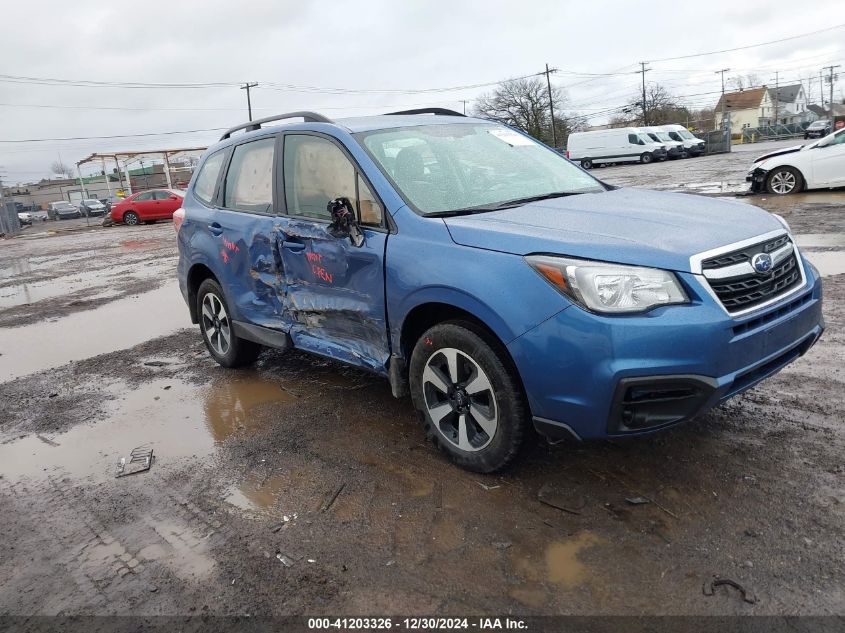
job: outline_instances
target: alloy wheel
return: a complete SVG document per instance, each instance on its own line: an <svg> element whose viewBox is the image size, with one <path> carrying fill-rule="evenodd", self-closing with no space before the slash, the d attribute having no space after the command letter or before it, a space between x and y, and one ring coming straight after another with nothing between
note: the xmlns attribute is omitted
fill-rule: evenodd
<svg viewBox="0 0 845 633"><path fill-rule="evenodd" d="M790 193L796 188L796 177L792 172L786 171L779 171L772 176L771 183L771 187L774 192L781 195Z"/></svg>
<svg viewBox="0 0 845 633"><path fill-rule="evenodd" d="M202 303L202 326L211 347L219 356L225 356L229 351L231 340L231 325L224 306L219 297L212 293L207 293L204 297Z"/></svg>
<svg viewBox="0 0 845 633"><path fill-rule="evenodd" d="M498 428L498 410L495 391L486 373L471 356L455 348L442 348L431 355L427 361L422 376L425 405L432 423L442 437L459 449L470 452L482 450L492 441Z"/></svg>

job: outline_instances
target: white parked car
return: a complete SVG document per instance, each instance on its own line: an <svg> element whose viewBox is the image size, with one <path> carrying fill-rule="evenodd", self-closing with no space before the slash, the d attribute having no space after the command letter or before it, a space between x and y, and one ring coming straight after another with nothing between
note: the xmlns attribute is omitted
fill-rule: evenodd
<svg viewBox="0 0 845 633"><path fill-rule="evenodd" d="M807 190L838 187L845 187L845 127L810 144L782 149L759 157L754 162L754 168L745 179L751 183L751 190L755 192L766 192L776 195L784 195Z"/></svg>

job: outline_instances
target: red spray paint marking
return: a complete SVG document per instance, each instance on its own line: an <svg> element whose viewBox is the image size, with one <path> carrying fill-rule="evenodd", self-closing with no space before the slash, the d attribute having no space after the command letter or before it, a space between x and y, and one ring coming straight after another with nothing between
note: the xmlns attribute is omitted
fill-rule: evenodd
<svg viewBox="0 0 845 633"><path fill-rule="evenodd" d="M314 275L320 279L329 283L333 283L333 274L329 273L321 266L314 264L312 264L311 268Z"/></svg>
<svg viewBox="0 0 845 633"><path fill-rule="evenodd" d="M433 341L431 338L427 337L424 342L425 342L425 345L429 346L433 345Z"/></svg>
<svg viewBox="0 0 845 633"><path fill-rule="evenodd" d="M310 252L305 254L308 262L313 264L322 262L322 255L317 253Z"/></svg>
<svg viewBox="0 0 845 633"><path fill-rule="evenodd" d="M228 240L224 237L223 240L224 245L227 249L236 253L240 251L238 247L235 243Z"/></svg>
<svg viewBox="0 0 845 633"><path fill-rule="evenodd" d="M223 260L224 264L228 263L230 258L229 254L226 249L221 249L220 253L221 257Z"/></svg>

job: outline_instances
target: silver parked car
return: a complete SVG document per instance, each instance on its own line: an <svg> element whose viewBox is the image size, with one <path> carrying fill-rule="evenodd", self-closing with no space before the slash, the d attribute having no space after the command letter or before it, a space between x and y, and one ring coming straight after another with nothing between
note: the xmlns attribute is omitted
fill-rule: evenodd
<svg viewBox="0 0 845 633"><path fill-rule="evenodd" d="M50 220L56 220L82 217L79 209L74 205L66 201L49 202L47 213Z"/></svg>

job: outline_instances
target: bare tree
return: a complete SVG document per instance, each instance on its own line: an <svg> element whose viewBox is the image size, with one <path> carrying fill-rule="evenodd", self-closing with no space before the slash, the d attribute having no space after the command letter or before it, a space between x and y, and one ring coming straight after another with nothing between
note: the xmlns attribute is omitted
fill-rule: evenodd
<svg viewBox="0 0 845 633"><path fill-rule="evenodd" d="M518 128L544 142L551 144L552 136L548 88L545 81L536 77L502 82L493 92L481 95L476 101L474 108L474 115ZM564 144L569 133L580 125L580 120L566 115L562 109L566 99L565 94L560 88L552 87L555 121L555 130L559 144Z"/></svg>
<svg viewBox="0 0 845 633"><path fill-rule="evenodd" d="M50 164L50 169L52 173L57 175L61 175L67 178L72 177L72 168L60 160L57 160Z"/></svg>
<svg viewBox="0 0 845 633"><path fill-rule="evenodd" d="M689 113L688 109L678 103L676 99L660 84L652 83L646 87L645 102L648 124L653 126L666 124L685 123ZM641 91L631 96L630 104L624 107L610 119L610 124L615 127L624 126L643 126L645 121Z"/></svg>
<svg viewBox="0 0 845 633"><path fill-rule="evenodd" d="M750 73L743 75L737 75L730 77L727 81L727 86L735 90L740 91L756 87L760 85L758 76L754 73Z"/></svg>

